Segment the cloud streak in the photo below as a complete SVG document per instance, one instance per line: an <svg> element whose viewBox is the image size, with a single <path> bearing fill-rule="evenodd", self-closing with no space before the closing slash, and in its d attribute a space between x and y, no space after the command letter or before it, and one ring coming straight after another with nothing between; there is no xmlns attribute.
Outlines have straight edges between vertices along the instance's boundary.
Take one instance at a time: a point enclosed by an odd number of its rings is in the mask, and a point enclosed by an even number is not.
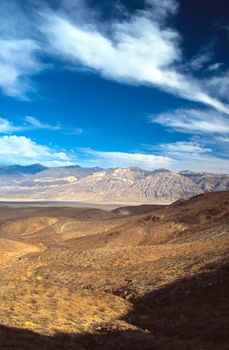
<svg viewBox="0 0 229 350"><path fill-rule="evenodd" d="M106 168L125 167L139 167L144 169L153 170L159 168L166 168L173 171L189 170L196 171L204 171L220 173L224 173L229 172L229 163L227 159L220 158L211 153L211 149L206 148L195 142L180 142L158 145L162 155L157 155L152 153L116 152L108 152L85 148L78 149L74 152L68 152L64 150L59 150L54 147L50 147L40 144L29 138L24 136L8 135L0 136L0 164L14 164L17 158L17 163L25 165L37 162L41 163L47 166L65 166L77 164L87 167L91 167L98 166ZM156 147L152 146L152 151Z"/></svg>
<svg viewBox="0 0 229 350"><path fill-rule="evenodd" d="M152 170L160 168L165 168L176 172L184 170L188 170L200 172L204 171L208 172L223 173L229 172L229 163L227 159L221 158L213 154L211 149L203 146L199 143L195 142L180 141L175 143L163 144L156 146L150 146L146 147L152 152L148 153L106 152L90 149L79 149L77 153L78 159L78 163L82 166L98 166L107 168L122 167L138 167L149 170ZM156 150L160 150L160 155L154 154Z"/></svg>
<svg viewBox="0 0 229 350"><path fill-rule="evenodd" d="M0 46L1 47L0 54L0 87L5 94L11 96L15 97L19 97L25 99L27 96L28 91L34 90L34 86L30 81L29 77L42 71L44 67L37 57L37 53L40 49L39 45L33 40L29 39L0 39Z"/></svg>
<svg viewBox="0 0 229 350"><path fill-rule="evenodd" d="M180 48L180 36L178 32L166 25L166 18L170 11L169 4L175 5L176 1L164 1L160 4L153 1L147 1L153 7L154 11L149 7L144 10L138 11L127 19L119 22L118 21L111 23L109 32L100 26L96 22L92 23L82 22L72 18L61 12L51 12L43 13L42 31L47 39L52 52L59 56L62 59L67 60L76 67L83 66L100 73L103 77L125 83L132 84L152 86L179 96L186 99L202 103L211 106L220 111L229 114L229 107L216 98L212 97L202 85L202 83L186 73L182 73L182 52ZM177 6L171 13L176 13Z"/></svg>
<svg viewBox="0 0 229 350"><path fill-rule="evenodd" d="M117 152L110 152L100 151L86 148L82 148L78 150L83 156L80 161L81 165L99 166L108 168L119 167L139 167L150 170L158 168L166 167L170 167L174 160L166 156L161 156L150 154L139 153Z"/></svg>
<svg viewBox="0 0 229 350"><path fill-rule="evenodd" d="M26 116L25 119L25 120L31 127L32 128L38 129L53 130L61 130L62 128L62 126L60 124L52 125L44 123L41 122L41 121L34 117L30 116Z"/></svg>
<svg viewBox="0 0 229 350"><path fill-rule="evenodd" d="M55 124L49 124L41 122L40 120L34 117L30 116L26 116L23 120L25 122L21 125L16 125L14 124L9 120L5 118L0 118L0 133L2 134L6 134L19 133L31 130L40 130L59 131L69 135L76 135L74 136L80 135L83 133L83 129L81 128L70 125L63 125L58 122Z"/></svg>
<svg viewBox="0 0 229 350"><path fill-rule="evenodd" d="M64 129L60 124L52 125L43 123L36 118L29 116L24 117L24 121L23 125L16 125L14 124L9 120L5 118L0 118L0 133L4 134L8 134L17 133L25 131L42 129L49 130L60 130Z"/></svg>
<svg viewBox="0 0 229 350"><path fill-rule="evenodd" d="M6 134L10 134L16 132L20 132L24 130L24 127L22 126L16 126L7 119L3 118L0 118L0 133Z"/></svg>
<svg viewBox="0 0 229 350"><path fill-rule="evenodd" d="M186 170L200 172L226 173L229 172L229 164L228 159L222 157L216 156L211 148L207 147L200 143L192 141L177 141L179 142L163 144L157 146L145 145L146 148L152 151L159 151L163 155L170 158L172 160L169 169L177 172L178 171Z"/></svg>
<svg viewBox="0 0 229 350"><path fill-rule="evenodd" d="M99 73L105 78L128 84L151 86L173 94L182 98L208 105L222 112L229 114L229 106L220 100L221 95L210 86L219 84L218 80L206 81L197 80L192 76L191 71L187 72L181 48L181 36L175 29L168 25L167 20L178 13L178 3L174 0L163 0L159 2L155 0L145 0L145 8L126 15L124 19L117 19L101 23L99 14L87 6L85 1L81 0L75 2L69 1L60 1L59 6L54 10L48 8L48 3L44 1L34 7L33 2L29 2L29 12L24 12L15 1L11 1L11 8L4 0L0 15L3 24L0 25L3 35L0 41L1 48L0 57L0 87L4 93L10 96L26 98L28 92L35 89L30 78L48 68L42 61L43 56L56 57L74 67L79 69L83 67ZM202 56L196 56L189 68L194 69L209 59L209 53L205 51ZM9 17L9 13L13 13L9 21L5 19Z"/></svg>
<svg viewBox="0 0 229 350"><path fill-rule="evenodd" d="M160 124L163 126L179 132L187 133L204 134L229 134L229 119L225 114L217 112L213 110L205 109L207 110L185 109L177 109L177 110L169 112L162 113L151 117L151 122Z"/></svg>
<svg viewBox="0 0 229 350"><path fill-rule="evenodd" d="M162 144L160 148L165 152L173 155L174 157L174 154L181 155L186 153L187 154L199 154L212 152L213 151L209 148L206 148L196 142L179 141L175 143Z"/></svg>

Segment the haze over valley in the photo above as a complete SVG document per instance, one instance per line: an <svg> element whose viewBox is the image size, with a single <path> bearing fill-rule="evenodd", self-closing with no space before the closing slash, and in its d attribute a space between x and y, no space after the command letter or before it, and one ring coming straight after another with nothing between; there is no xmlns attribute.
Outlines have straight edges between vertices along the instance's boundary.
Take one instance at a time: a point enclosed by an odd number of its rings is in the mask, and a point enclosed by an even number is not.
<svg viewBox="0 0 229 350"><path fill-rule="evenodd" d="M97 167L93 168L83 168L79 166L72 166L51 168L45 167L40 164L35 164L28 166L20 166L16 165L0 167L0 200L57 200L61 201L68 200L93 203L133 203L169 203L182 198L188 198L204 192L209 192L229 189L229 174L198 173L186 171L177 173L162 169L151 171L144 170L140 168L123 168L105 169Z"/></svg>

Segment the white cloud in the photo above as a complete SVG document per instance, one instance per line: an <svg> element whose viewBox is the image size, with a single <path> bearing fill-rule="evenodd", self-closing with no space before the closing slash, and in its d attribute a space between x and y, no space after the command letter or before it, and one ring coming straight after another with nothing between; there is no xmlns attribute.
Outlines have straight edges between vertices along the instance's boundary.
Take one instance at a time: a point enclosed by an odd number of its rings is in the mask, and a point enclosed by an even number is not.
<svg viewBox="0 0 229 350"><path fill-rule="evenodd" d="M216 140L221 142L224 143L229 143L229 136L218 136L216 139Z"/></svg>
<svg viewBox="0 0 229 350"><path fill-rule="evenodd" d="M163 21L168 15L174 14L177 12L178 8L178 4L176 0L161 0L159 4L158 0L146 0L146 3L151 7L150 12L150 16L159 22Z"/></svg>
<svg viewBox="0 0 229 350"><path fill-rule="evenodd" d="M52 125L44 123L41 122L41 121L34 117L30 116L26 116L25 119L26 122L29 123L30 126L36 129L40 129L53 130L60 130L62 128L60 124Z"/></svg>
<svg viewBox="0 0 229 350"><path fill-rule="evenodd" d="M80 135L83 133L83 129L81 128L70 125L63 125L58 122L58 123L54 124L54 125L41 122L40 120L34 117L30 116L26 116L23 120L25 122L21 125L15 125L9 120L5 118L0 118L0 134L7 134L18 133L23 131L36 130L40 130L61 131L66 134L71 135L76 135L74 136Z"/></svg>
<svg viewBox="0 0 229 350"><path fill-rule="evenodd" d="M78 150L78 163L82 166L98 166L107 168L122 167L139 167L145 169L151 170L159 168L166 168L175 172L188 169L188 170L201 172L202 171L220 173L225 173L229 172L229 163L228 159L221 158L213 154L210 148L206 148L195 142L189 142L181 141L175 143L159 145L158 149L160 149L160 155L140 153L114 152L107 152L89 149L82 149ZM152 150L158 147L151 146Z"/></svg>
<svg viewBox="0 0 229 350"><path fill-rule="evenodd" d="M223 67L223 63L217 62L213 62L214 56L214 42L213 42L208 45L201 48L198 53L187 62L187 67L191 67L192 70L196 71L205 70L210 72L217 71L222 65Z"/></svg>
<svg viewBox="0 0 229 350"><path fill-rule="evenodd" d="M171 170L176 172L184 170L195 171L200 172L227 173L229 172L229 162L228 157L218 156L214 153L212 149L204 146L204 143L200 143L192 141L180 141L173 143L161 144L156 146L154 145L145 145L146 149L151 149L151 151L155 151L160 152L161 156L169 157L172 161L168 168Z"/></svg>
<svg viewBox="0 0 229 350"><path fill-rule="evenodd" d="M155 1L147 1L153 5L154 11L150 8L137 12L126 20L111 23L108 28L103 28L96 22L90 23L84 18L80 20L71 18L65 14L51 11L43 14L43 20L41 29L48 39L48 44L51 53L71 62L76 67L83 66L96 71L106 78L126 83L153 86L166 91L177 95L183 98L203 103L211 106L221 111L229 114L229 107L207 93L203 87L201 82L190 76L181 73L178 65L182 66L182 53L180 47L180 37L177 31L166 26L165 19L171 9L169 5L173 4L175 9L177 2L166 0L159 3ZM174 13L176 10L172 8Z"/></svg>
<svg viewBox="0 0 229 350"><path fill-rule="evenodd" d="M197 154L193 153L193 154L188 153L186 154L180 155L180 157L179 158L176 154L176 158L177 162L175 167L174 168L175 171L188 170L200 172L206 171L204 172L223 173L228 173L229 171L229 160L210 154Z"/></svg>
<svg viewBox="0 0 229 350"><path fill-rule="evenodd" d="M115 152L106 152L83 148L78 150L77 154L74 152L58 151L54 148L53 148L38 144L34 141L24 136L14 136L16 135L9 136L5 135L0 137L0 163L5 164L13 164L17 163L22 164L29 164L37 162L50 166L60 166L76 164L77 163L83 166L98 166L110 168L111 167L123 167L136 166L148 169L152 169L171 166L173 160L168 157L149 154L137 153Z"/></svg>
<svg viewBox="0 0 229 350"><path fill-rule="evenodd" d="M166 156L159 156L151 154L138 153L116 152L107 152L94 150L84 148L86 149L80 149L84 156L81 158L80 163L82 165L89 166L99 166L108 168L121 167L140 167L144 169L148 169L151 170L157 168L168 167L172 164L173 160Z"/></svg>
<svg viewBox="0 0 229 350"><path fill-rule="evenodd" d="M17 163L22 164L41 163L45 165L52 166L57 166L68 165L73 164L69 156L64 152L59 152L52 148L42 145L37 144L36 142L24 136L14 136L16 135L9 136L5 135L0 137L0 164L13 164Z"/></svg>
<svg viewBox="0 0 229 350"><path fill-rule="evenodd" d="M5 134L10 134L14 132L19 132L25 129L24 128L23 126L16 126L11 122L7 119L3 118L0 118L0 133Z"/></svg>
<svg viewBox="0 0 229 350"><path fill-rule="evenodd" d="M212 154L210 149L203 147L197 143L180 141L173 144L165 144L160 145L161 155L138 153L116 152L107 152L90 149L79 149L77 153L73 152L59 151L55 148L41 145L30 139L24 136L9 136L5 135L0 137L0 164L13 164L17 163L26 165L39 162L47 166L64 166L76 164L83 166L98 166L107 168L122 167L139 167L151 170L158 168L166 168L170 170L177 171L188 169L194 171L204 171L220 173L225 173L229 172L229 163L228 159L223 159Z"/></svg>
<svg viewBox="0 0 229 350"><path fill-rule="evenodd" d="M229 70L227 70L213 77L206 80L205 83L208 89L211 93L217 92L218 96L225 99L225 100L229 101L229 97L228 93L229 89Z"/></svg>
<svg viewBox="0 0 229 350"><path fill-rule="evenodd" d="M180 170L188 170L201 172L206 171L204 172L223 173L228 173L229 171L229 160L224 158L218 157L212 154L198 154L192 153L194 154L186 153L188 154L183 154L183 156L180 155L180 157L176 156L177 164L175 168L176 171Z"/></svg>
<svg viewBox="0 0 229 350"><path fill-rule="evenodd" d="M219 69L223 64L219 62L212 64L209 66L208 67L209 72L210 71L214 71Z"/></svg>
<svg viewBox="0 0 229 350"><path fill-rule="evenodd" d="M5 118L0 118L0 133L5 134L9 134L36 129L56 130L60 130L65 128L59 124L54 125L46 124L41 122L36 118L30 116L26 116L24 119L25 123L22 124L24 125L15 125L9 120Z"/></svg>
<svg viewBox="0 0 229 350"><path fill-rule="evenodd" d="M211 61L212 57L212 53L207 50L197 55L190 60L189 64L192 69L197 71L205 67Z"/></svg>
<svg viewBox="0 0 229 350"><path fill-rule="evenodd" d="M41 61L39 57L41 52L41 47L36 35L37 27L35 19L33 15L32 2L27 1L29 10L27 13L26 6L22 6L21 1L9 0L1 0L0 13L0 48L0 89L5 94L9 96L25 99L27 96L28 92L36 90L35 86L30 79L31 76L40 72L44 69L45 65Z"/></svg>
<svg viewBox="0 0 229 350"><path fill-rule="evenodd" d="M150 83L153 76L155 83L159 83L163 77L160 72L160 68L180 59L180 53L176 45L177 35L174 31L165 30L160 31L158 27L146 17L137 17L126 23L117 23L112 25L113 40L107 36L101 33L94 27L82 27L75 25L66 19L54 14L50 14L47 19L45 30L50 40L50 44L56 52L74 61L99 71L106 77L124 81ZM143 66L144 62L147 66Z"/></svg>
<svg viewBox="0 0 229 350"><path fill-rule="evenodd" d="M169 153L174 154L181 154L185 153L190 154L196 154L207 153L213 151L209 148L206 148L199 144L195 142L177 141L179 142L174 143L170 143L161 145L161 149Z"/></svg>
<svg viewBox="0 0 229 350"><path fill-rule="evenodd" d="M180 109L170 112L162 113L156 116L151 118L151 122L160 124L165 127L168 127L177 131L187 133L205 134L209 133L214 134L229 134L229 118L225 114L217 112L213 110L206 110L184 109Z"/></svg>
<svg viewBox="0 0 229 350"><path fill-rule="evenodd" d="M77 128L73 127L69 127L68 129L69 130L64 133L68 135L73 135L78 136L82 134L83 133L83 129L78 127Z"/></svg>
<svg viewBox="0 0 229 350"><path fill-rule="evenodd" d="M42 129L54 131L59 130L69 135L73 135L77 136L82 134L84 129L70 125L63 125L58 122L57 123L53 125L41 122L41 121L34 117L30 116L26 116L25 118L25 122L28 123L27 129L28 128L33 129Z"/></svg>
<svg viewBox="0 0 229 350"><path fill-rule="evenodd" d="M26 97L27 92L33 89L33 87L28 77L39 72L43 69L43 65L39 61L36 56L37 51L39 50L39 46L34 40L28 39L0 39L0 46L1 47L0 54L0 89L6 94L10 96L14 96L24 98Z"/></svg>
<svg viewBox="0 0 229 350"><path fill-rule="evenodd" d="M57 55L60 59L70 62L75 68L84 67L100 73L103 77L125 83L152 86L186 99L206 104L222 112L229 114L229 106L216 98L221 96L217 89L210 89L208 81L200 81L192 77L191 73L187 73L187 66L183 60L180 35L176 30L168 26L167 19L178 12L178 2L174 0L145 0L145 9L139 10L131 15L127 13L124 19L109 21L100 21L99 14L93 9L88 7L85 0L70 1L59 1L54 10L48 9L48 1L42 1L39 5L32 1L28 3L30 11L23 11L23 7L15 1L10 2L2 0L0 11L0 30L2 34L0 58L0 88L7 95L25 98L29 91L33 90L34 86L31 82L31 76L40 72L47 68L47 64L42 63L42 54ZM196 60L201 60L197 55Z"/></svg>

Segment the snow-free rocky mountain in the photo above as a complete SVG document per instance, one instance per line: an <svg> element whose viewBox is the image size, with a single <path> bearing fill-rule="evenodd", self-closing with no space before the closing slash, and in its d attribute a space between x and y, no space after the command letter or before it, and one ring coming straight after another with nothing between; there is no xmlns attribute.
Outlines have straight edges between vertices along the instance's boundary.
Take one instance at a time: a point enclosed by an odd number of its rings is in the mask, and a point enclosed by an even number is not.
<svg viewBox="0 0 229 350"><path fill-rule="evenodd" d="M0 199L4 200L19 199L76 200L74 201L97 202L170 202L182 198L187 198L205 192L229 190L229 174L222 174L200 173L185 171L178 173L172 172L165 169L158 169L153 171L149 171L138 168L124 168L104 169L96 167L94 168L83 168L77 165L73 166L51 168L45 167L39 163L27 166L14 165L0 167Z"/></svg>

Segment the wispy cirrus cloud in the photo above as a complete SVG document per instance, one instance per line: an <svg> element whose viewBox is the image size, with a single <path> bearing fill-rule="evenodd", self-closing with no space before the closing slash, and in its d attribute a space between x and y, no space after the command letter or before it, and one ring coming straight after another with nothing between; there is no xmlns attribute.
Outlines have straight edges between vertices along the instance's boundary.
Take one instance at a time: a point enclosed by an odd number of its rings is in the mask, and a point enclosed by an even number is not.
<svg viewBox="0 0 229 350"><path fill-rule="evenodd" d="M211 50L207 49L204 50L204 51L200 53L195 56L190 60L189 65L193 70L198 71L205 67L206 68L210 62L212 58L212 54Z"/></svg>
<svg viewBox="0 0 229 350"><path fill-rule="evenodd" d="M229 118L225 114L217 112L211 109L205 109L201 110L195 109L179 109L169 112L161 113L155 116L151 116L151 122L160 124L165 127L170 128L179 132L187 133L202 134L229 134Z"/></svg>
<svg viewBox="0 0 229 350"><path fill-rule="evenodd" d="M86 18L80 20L73 18L61 11L57 12L50 11L43 14L42 30L46 37L53 53L63 59L67 60L77 67L83 66L98 72L106 78L125 83L152 86L190 100L203 103L228 114L229 107L217 99L216 95L210 95L202 83L186 72L182 72L183 58L180 42L180 35L176 30L168 26L166 20L168 15L174 15L178 8L176 0L162 2L148 1L145 10L139 10L125 20L109 23L109 30L96 22L87 22ZM209 60L207 52L203 60ZM198 56L196 60L203 61Z"/></svg>
<svg viewBox="0 0 229 350"><path fill-rule="evenodd" d="M207 152L208 153L187 153L183 152L183 153L179 152L181 153L176 153L174 156L175 163L174 164L173 170L176 171L188 170L190 171L201 172L224 173L224 174L229 172L229 163L228 159L221 157L215 155Z"/></svg>
<svg viewBox="0 0 229 350"><path fill-rule="evenodd" d="M67 131L65 131L65 134L75 136L73 135L77 136L81 135L83 133L83 129L78 127L69 127Z"/></svg>
<svg viewBox="0 0 229 350"><path fill-rule="evenodd" d="M33 129L42 130L59 131L63 132L65 134L78 136L82 134L83 133L83 129L79 127L76 127L72 125L64 125L59 122L58 122L55 124L50 124L42 122L38 119L32 116L26 116L24 119L24 120L26 124L24 127L25 129L23 130Z"/></svg>
<svg viewBox="0 0 229 350"><path fill-rule="evenodd" d="M42 123L41 121L34 117L30 116L26 116L24 121L30 125L30 127L37 129L54 130L61 130L63 128L60 123L58 123L54 125L49 124L45 123Z"/></svg>
<svg viewBox="0 0 229 350"><path fill-rule="evenodd" d="M160 168L165 168L176 172L184 170L188 170L200 172L204 171L208 172L225 173L229 171L229 164L228 159L215 155L211 148L207 147L200 143L191 141L178 141L180 142L156 145L150 145L143 147L149 151L147 152L108 152L85 148L77 150L78 163L82 166L98 166L107 168L122 167L139 167L145 169L152 170Z"/></svg>
<svg viewBox="0 0 229 350"><path fill-rule="evenodd" d="M172 160L169 169L177 172L178 171L186 170L200 172L227 173L229 170L229 162L227 158L220 155L216 155L213 149L205 145L204 141L200 142L194 141L177 141L179 142L156 145L144 145L144 147L152 152L158 152L162 155L168 157Z"/></svg>
<svg viewBox="0 0 229 350"><path fill-rule="evenodd" d="M225 70L227 71L220 72L216 75L208 79L206 79L206 85L208 89L211 93L217 92L218 96L219 96L228 102L229 101L229 97L228 93L229 89L229 70Z"/></svg>
<svg viewBox="0 0 229 350"><path fill-rule="evenodd" d="M217 141L225 143L229 143L229 136L218 136L217 139Z"/></svg>
<svg viewBox="0 0 229 350"><path fill-rule="evenodd" d="M23 123L20 125L16 125L8 119L4 118L0 118L0 133L5 134L10 134L15 133L22 132L35 129L56 130L60 130L65 129L59 124L53 125L47 124L42 122L36 118L30 116L26 116L23 120Z"/></svg>
<svg viewBox="0 0 229 350"><path fill-rule="evenodd" d="M131 152L110 152L95 150L87 148L82 148L78 150L79 154L78 155L80 159L80 164L88 166L99 166L108 168L119 167L140 167L145 169L153 170L151 169L166 167L170 167L174 160L166 156L161 156L152 154Z"/></svg>
<svg viewBox="0 0 229 350"><path fill-rule="evenodd" d="M37 57L37 53L40 49L38 43L33 40L29 39L13 39L0 39L0 46L1 47L0 54L0 87L5 94L10 96L23 98L27 98L27 92L35 89L31 81L29 77L42 71L44 67Z"/></svg>
<svg viewBox="0 0 229 350"><path fill-rule="evenodd" d="M70 125L62 125L62 124L58 122L55 124L51 124L45 123L38 119L34 117L30 116L27 116L21 121L24 122L20 125L16 125L8 119L0 117L0 133L2 134L6 134L19 133L31 130L41 130L58 131L71 135L80 135L83 133L83 129L81 128Z"/></svg>
<svg viewBox="0 0 229 350"><path fill-rule="evenodd" d="M155 0L145 0L143 8L131 14L127 12L125 16L108 21L101 21L100 14L88 6L84 0L72 1L60 1L50 9L49 2L44 0L35 5L34 1L29 1L27 12L15 1L8 2L4 0L0 12L1 21L0 28L3 34L1 41L0 66L0 87L5 94L18 97L25 98L28 92L36 88L31 81L31 77L47 68L42 56L54 57L65 63L69 61L69 66L79 69L83 67L101 74L105 78L128 84L151 86L183 98L208 105L222 112L229 114L229 107L217 92L210 88L208 82L199 80L193 77L192 72L198 65L209 59L209 52L204 53L201 57L195 56L189 70L183 69L186 63L182 54L181 37L177 30L170 26L168 20L177 14L179 10L178 2L174 0L163 0L159 2Z"/></svg>
<svg viewBox="0 0 229 350"><path fill-rule="evenodd" d="M179 142L163 144L160 147L162 151L172 154L185 154L183 153L192 154L199 154L212 152L212 150L213 149L204 147L199 143L191 141L177 141Z"/></svg>
<svg viewBox="0 0 229 350"><path fill-rule="evenodd" d="M223 66L223 63L217 62L215 63L214 63L208 66L207 70L211 72L214 71L216 71Z"/></svg>

